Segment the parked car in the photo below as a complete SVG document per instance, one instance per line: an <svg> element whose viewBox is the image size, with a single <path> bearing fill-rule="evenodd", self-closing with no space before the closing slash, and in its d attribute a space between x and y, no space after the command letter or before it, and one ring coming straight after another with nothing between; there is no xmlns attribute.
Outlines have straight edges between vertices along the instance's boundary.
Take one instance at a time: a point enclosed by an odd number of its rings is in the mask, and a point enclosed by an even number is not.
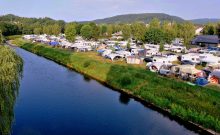
<svg viewBox="0 0 220 135"><path fill-rule="evenodd" d="M161 75L167 76L171 75L171 66L166 65L162 65L159 71L157 72Z"/></svg>
<svg viewBox="0 0 220 135"><path fill-rule="evenodd" d="M183 60L182 62L181 60L181 65L195 65L195 63L191 61L187 60Z"/></svg>
<svg viewBox="0 0 220 135"><path fill-rule="evenodd" d="M153 62L153 59L150 57L146 57L148 58L144 58L144 60L146 63Z"/></svg>

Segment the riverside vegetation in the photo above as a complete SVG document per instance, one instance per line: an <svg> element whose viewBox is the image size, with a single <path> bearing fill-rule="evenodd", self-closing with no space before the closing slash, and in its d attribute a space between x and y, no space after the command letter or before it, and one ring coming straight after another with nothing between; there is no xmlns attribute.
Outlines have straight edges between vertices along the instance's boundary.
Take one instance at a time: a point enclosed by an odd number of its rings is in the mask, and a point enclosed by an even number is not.
<svg viewBox="0 0 220 135"><path fill-rule="evenodd" d="M148 102L150 102L159 107L163 109L167 110L174 116L178 116L182 119L187 121L191 121L204 127L209 128L215 131L220 132L220 92L219 88L213 87L207 87L191 86L181 81L175 79L162 77L158 75L147 70L140 66L136 66L128 65L122 62L113 62L113 63L98 56L98 54L94 52L82 53L74 53L68 50L63 49L59 48L54 48L41 44L35 44L25 41L21 39L17 39L11 42L17 45L26 50L45 57L52 60L57 62L84 74L90 76L115 88L123 90L130 94L143 99Z"/></svg>
<svg viewBox="0 0 220 135"><path fill-rule="evenodd" d="M23 66L23 62L21 58L10 48L6 46L0 45L0 135L6 135L10 134L11 128L13 122L14 116L14 107L16 99L16 97L18 93L19 84L19 80L22 74Z"/></svg>

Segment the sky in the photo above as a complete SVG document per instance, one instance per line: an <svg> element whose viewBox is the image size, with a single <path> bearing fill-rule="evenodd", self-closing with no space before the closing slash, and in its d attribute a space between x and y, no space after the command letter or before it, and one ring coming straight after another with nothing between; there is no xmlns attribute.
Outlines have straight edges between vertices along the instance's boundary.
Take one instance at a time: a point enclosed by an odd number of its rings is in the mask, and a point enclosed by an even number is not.
<svg viewBox="0 0 220 135"><path fill-rule="evenodd" d="M68 22L73 21L87 21L91 20L104 18L109 17L116 15L132 13L165 13L181 17L184 19L210 18L220 18L220 0L0 0L0 15L12 14L24 17L48 17L59 20L64 20Z"/></svg>

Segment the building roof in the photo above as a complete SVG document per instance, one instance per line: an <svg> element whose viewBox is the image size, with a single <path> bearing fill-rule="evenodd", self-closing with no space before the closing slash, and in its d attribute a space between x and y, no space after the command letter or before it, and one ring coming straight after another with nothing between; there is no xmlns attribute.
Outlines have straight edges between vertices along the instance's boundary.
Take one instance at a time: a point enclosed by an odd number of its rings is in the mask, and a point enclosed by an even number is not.
<svg viewBox="0 0 220 135"><path fill-rule="evenodd" d="M217 35L201 35L197 36L195 39L194 38L192 42L193 44L202 43L217 44L219 44L220 42L219 43L220 40Z"/></svg>

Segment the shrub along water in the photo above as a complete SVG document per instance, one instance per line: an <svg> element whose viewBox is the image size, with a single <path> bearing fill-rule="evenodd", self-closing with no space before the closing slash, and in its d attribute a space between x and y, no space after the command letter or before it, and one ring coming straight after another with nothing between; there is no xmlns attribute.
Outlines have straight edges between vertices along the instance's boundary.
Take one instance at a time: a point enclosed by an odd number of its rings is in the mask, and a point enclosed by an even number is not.
<svg viewBox="0 0 220 135"><path fill-rule="evenodd" d="M149 102L153 103L157 106L170 111L172 115L181 117L182 119L196 123L211 129L215 131L220 132L220 93L219 88L212 88L195 86L191 86L181 81L178 81L174 79L162 77L154 73L147 71L143 68L129 65L114 63L108 61L103 59L97 58L96 53L93 53L93 56L88 53L74 53L70 51L58 48L53 48L45 45L39 44L23 43L20 44L21 48L53 60L76 70L114 87L118 89L122 89L136 96L138 96Z"/></svg>
<svg viewBox="0 0 220 135"><path fill-rule="evenodd" d="M23 67L23 63L21 58L11 49L9 47L0 45L0 134L6 135L11 133L10 132L14 116L13 110L16 98L18 92L19 84L19 79L20 79Z"/></svg>

